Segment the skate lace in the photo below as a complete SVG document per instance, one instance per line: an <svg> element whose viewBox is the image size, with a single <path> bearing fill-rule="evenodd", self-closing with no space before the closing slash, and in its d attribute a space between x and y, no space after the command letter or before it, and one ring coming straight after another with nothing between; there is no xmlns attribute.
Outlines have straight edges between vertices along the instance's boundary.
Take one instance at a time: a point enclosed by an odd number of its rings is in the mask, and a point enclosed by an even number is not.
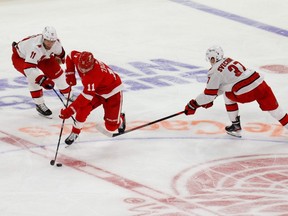
<svg viewBox="0 0 288 216"><path fill-rule="evenodd" d="M45 112L46 110L47 112L48 108L45 104L39 104L38 106L41 110Z"/></svg>
<svg viewBox="0 0 288 216"><path fill-rule="evenodd" d="M70 140L76 140L78 136L77 134L73 133L71 133L68 138Z"/></svg>

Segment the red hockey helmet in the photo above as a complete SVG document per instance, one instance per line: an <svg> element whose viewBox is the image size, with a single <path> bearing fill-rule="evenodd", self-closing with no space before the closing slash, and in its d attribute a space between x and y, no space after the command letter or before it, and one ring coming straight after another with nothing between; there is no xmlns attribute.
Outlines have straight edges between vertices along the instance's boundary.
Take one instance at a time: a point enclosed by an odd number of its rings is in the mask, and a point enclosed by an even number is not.
<svg viewBox="0 0 288 216"><path fill-rule="evenodd" d="M80 72L85 73L89 71L94 67L95 61L93 54L89 52L87 52L85 51L81 53L79 58L78 67L80 71Z"/></svg>

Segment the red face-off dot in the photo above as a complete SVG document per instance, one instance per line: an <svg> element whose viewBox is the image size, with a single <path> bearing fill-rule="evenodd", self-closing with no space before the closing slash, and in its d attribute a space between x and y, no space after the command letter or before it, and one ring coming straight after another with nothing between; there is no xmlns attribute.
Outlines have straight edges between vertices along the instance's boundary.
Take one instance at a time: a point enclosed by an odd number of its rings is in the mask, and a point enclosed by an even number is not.
<svg viewBox="0 0 288 216"><path fill-rule="evenodd" d="M271 73L283 74L288 73L288 66L284 65L263 65L265 66L261 66L260 69Z"/></svg>

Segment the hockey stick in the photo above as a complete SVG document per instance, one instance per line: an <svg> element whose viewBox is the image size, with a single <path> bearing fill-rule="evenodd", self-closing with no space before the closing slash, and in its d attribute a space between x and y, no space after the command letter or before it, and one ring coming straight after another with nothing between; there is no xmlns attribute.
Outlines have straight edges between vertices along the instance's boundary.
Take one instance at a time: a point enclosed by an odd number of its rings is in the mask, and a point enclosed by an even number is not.
<svg viewBox="0 0 288 216"><path fill-rule="evenodd" d="M50 161L50 165L54 166L55 163L57 158L59 148L61 139L64 126L65 120L64 118L62 121L61 129L60 130L58 142L55 154L54 160L52 160ZM67 100L66 104L63 105L66 107L68 106L68 105L71 91L69 91ZM62 164L60 163L55 164L58 166L62 166ZM53 88L54 92L57 92L54 90ZM64 102L65 101L61 100L62 101Z"/></svg>
<svg viewBox="0 0 288 216"><path fill-rule="evenodd" d="M96 124L96 129L103 134L109 137L114 137L118 136L134 131L142 128L156 123L159 122L163 121L176 116L180 115L184 113L184 111L183 111L176 113L162 118L160 119L154 120L156 121L149 122L145 124L132 128L128 130L124 131L124 133L110 133L103 128L99 125Z"/></svg>
<svg viewBox="0 0 288 216"><path fill-rule="evenodd" d="M66 109L68 105L68 104L69 103L65 104L62 98L54 88L53 89L54 93L56 94ZM75 123L75 121L76 121L74 117L72 115L71 117ZM68 96L70 96L70 92L72 91L70 91ZM67 99L68 101L70 100L68 99Z"/></svg>

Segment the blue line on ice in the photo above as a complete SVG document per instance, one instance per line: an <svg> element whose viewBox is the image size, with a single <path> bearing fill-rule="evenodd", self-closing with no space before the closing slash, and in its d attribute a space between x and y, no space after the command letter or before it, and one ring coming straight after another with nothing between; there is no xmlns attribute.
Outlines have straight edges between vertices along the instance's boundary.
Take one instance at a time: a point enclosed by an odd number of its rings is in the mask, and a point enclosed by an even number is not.
<svg viewBox="0 0 288 216"><path fill-rule="evenodd" d="M234 14L220 10L216 8L211 7L198 3L188 0L169 0L198 10L199 10L225 18L231 20L244 24L260 29L273 33L286 37L288 37L288 30L283 29L273 26L260 22L244 17Z"/></svg>

